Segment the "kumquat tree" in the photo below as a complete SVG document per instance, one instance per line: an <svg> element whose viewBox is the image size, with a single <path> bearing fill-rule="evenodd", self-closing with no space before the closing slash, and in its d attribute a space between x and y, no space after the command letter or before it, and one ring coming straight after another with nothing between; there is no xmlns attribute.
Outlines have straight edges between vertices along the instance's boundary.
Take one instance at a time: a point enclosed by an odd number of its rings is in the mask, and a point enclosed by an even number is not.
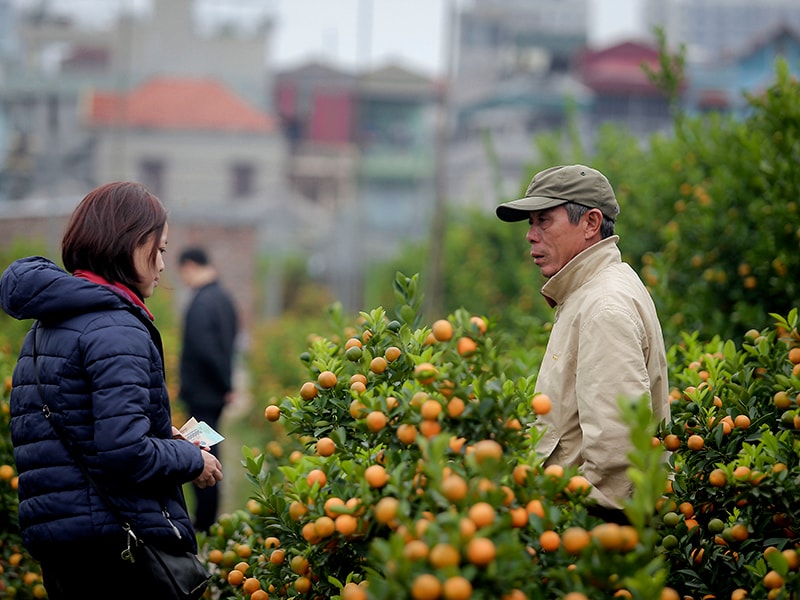
<svg viewBox="0 0 800 600"><path fill-rule="evenodd" d="M11 378L15 357L6 349L0 349L0 379L2 386L0 393L0 598L14 598L26 600L33 598L46 598L47 594L42 582L41 573L38 563L28 554L23 545L17 521L18 498L17 493L17 477L9 431L10 413L9 397L11 388Z"/></svg>
<svg viewBox="0 0 800 600"><path fill-rule="evenodd" d="M296 448L285 460L245 447L243 462L254 488L246 508L224 517L206 541L217 594L228 598L454 599L711 598L796 598L800 589L798 542L800 467L800 338L797 313L774 317L774 328L749 332L739 345L730 340L701 343L694 334L669 350L674 377L672 422L651 429L644 403L621 402L635 439L631 476L637 490L625 509L631 526L603 522L587 514L589 484L576 472L554 467L542 468L536 450L535 416L549 410L549 399L536 393L534 377L517 374L513 364L522 355L497 346L490 323L463 310L422 325L415 279L397 275L394 288L402 304L393 316L380 308L362 314L357 326L341 326L340 336L316 337L302 357L310 375L295 394L265 407L265 418L283 429Z"/></svg>
<svg viewBox="0 0 800 600"><path fill-rule="evenodd" d="M636 491L625 509L631 525L609 524L589 515L589 483L574 470L543 466L536 452L536 418L550 409L550 400L535 391L535 377L523 365L538 364L541 348L513 348L494 324L463 309L429 323L422 321L416 277L398 275L394 284L400 307L391 314L380 307L365 313L351 326L333 310L334 335L313 337L300 358L308 378L297 383L297 392L262 407L266 424L281 434L284 453L244 446L242 462L253 492L244 506L221 516L208 535L201 535L202 555L214 574L207 598L258 600L273 598L394 599L569 599L597 598L678 599L795 599L800 597L800 508L800 342L798 310L773 317L774 326L748 332L741 340L701 340L694 332L668 350L672 383L672 420L657 427L650 425L645 403L620 399L633 433L632 476ZM11 356L4 350L1 362L5 384L0 409L0 494L5 522L0 537L0 587L4 598L47 598L37 563L23 549L16 525L16 476L8 433Z"/></svg>
<svg viewBox="0 0 800 600"><path fill-rule="evenodd" d="M397 598L542 598L660 598L667 571L657 547L654 507L666 484L666 470L640 402L626 408L636 432L637 493L628 509L632 525L605 523L587 513L589 483L576 472L558 467L543 468L535 452L537 433L531 426L537 415L550 410L550 399L535 393L533 376L512 378L505 374L509 367L483 318L463 311L421 326L416 277L397 276L394 287L402 304L393 316L380 308L362 314L358 326L344 328L337 340L317 337L304 357L310 378L293 395L265 408L266 419L279 423L301 446L282 463L246 447L244 462L256 490L247 509L225 517L209 537L209 556L222 597Z"/></svg>
<svg viewBox="0 0 800 600"><path fill-rule="evenodd" d="M661 515L661 546L671 567L669 582L685 596L696 598L797 598L800 593L800 502L800 339L797 308L785 318L774 314L775 328L748 331L739 350L731 340L700 343L695 335L685 337L685 343L674 348L671 362L679 386L673 391L672 422L660 433L664 445L671 453L672 480L667 500L668 510Z"/></svg>

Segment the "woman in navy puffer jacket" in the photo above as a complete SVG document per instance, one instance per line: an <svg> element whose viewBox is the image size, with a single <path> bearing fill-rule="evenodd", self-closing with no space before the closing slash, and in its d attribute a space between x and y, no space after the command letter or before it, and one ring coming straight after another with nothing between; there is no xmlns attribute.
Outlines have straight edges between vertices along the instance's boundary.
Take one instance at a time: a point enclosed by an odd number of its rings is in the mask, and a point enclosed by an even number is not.
<svg viewBox="0 0 800 600"><path fill-rule="evenodd" d="M120 524L80 470L41 409L45 401L81 455L92 476L139 535L153 545L197 552L195 535L184 502L181 485L192 480L200 486L214 485L222 476L220 464L212 454L183 439L174 439L160 337L143 300L151 295L163 270L168 228L163 204L139 183L113 183L88 193L72 215L62 242L62 258L67 272L43 257L27 257L11 264L0 279L0 301L5 312L18 319L36 319L38 324L26 335L14 373L11 397L11 433L19 479L19 522L27 550L40 561L49 598L136 597L146 592L128 584L130 563L119 558L127 539ZM34 336L38 371L42 387L38 388L33 358Z"/></svg>

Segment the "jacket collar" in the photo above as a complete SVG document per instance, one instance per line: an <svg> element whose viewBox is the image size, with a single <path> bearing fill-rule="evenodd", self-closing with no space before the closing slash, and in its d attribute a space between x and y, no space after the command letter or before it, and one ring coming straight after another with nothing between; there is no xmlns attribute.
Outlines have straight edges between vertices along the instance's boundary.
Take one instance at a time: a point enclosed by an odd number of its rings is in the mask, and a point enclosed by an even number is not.
<svg viewBox="0 0 800 600"><path fill-rule="evenodd" d="M564 302L571 292L596 276L598 272L608 266L621 262L621 255L617 245L620 236L614 235L600 241L581 252L573 258L543 285L540 291L552 308Z"/></svg>
<svg viewBox="0 0 800 600"><path fill-rule="evenodd" d="M108 287L119 295L127 299L143 310L153 322L154 316L145 305L143 300L132 290L123 284L118 282L114 283L110 282L101 276L89 271L83 270L75 270L74 276Z"/></svg>

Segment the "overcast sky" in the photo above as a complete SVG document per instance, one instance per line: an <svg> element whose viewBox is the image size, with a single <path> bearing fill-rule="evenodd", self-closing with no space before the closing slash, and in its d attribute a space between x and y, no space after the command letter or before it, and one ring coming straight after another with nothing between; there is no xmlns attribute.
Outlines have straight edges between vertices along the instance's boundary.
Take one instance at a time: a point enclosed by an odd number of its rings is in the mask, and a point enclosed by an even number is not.
<svg viewBox="0 0 800 600"><path fill-rule="evenodd" d="M335 64L346 67L374 66L393 58L431 74L443 71L445 7L461 0L196 0L203 14L221 15L233 12L247 23L255 23L260 15L269 14L274 16L276 26L269 50L272 59L279 69L315 57L322 57ZM641 36L644 31L641 13L642 0L589 0L589 36L591 45L601 45L627 38ZM107 18L114 9L145 10L154 1L164 2L173 0L13 0L19 5L47 4L53 8L89 19ZM365 35L369 21L372 25L372 35Z"/></svg>
<svg viewBox="0 0 800 600"><path fill-rule="evenodd" d="M380 63L390 58L398 59L429 72L436 72L442 69L445 10L448 0L276 0L275 5L277 27L272 48L273 56L278 64L296 63L311 56L334 58L341 64ZM640 10L641 0L589 0L589 28L590 44L603 44L643 33ZM364 29L361 24L372 21L373 31L371 36L359 35Z"/></svg>
<svg viewBox="0 0 800 600"><path fill-rule="evenodd" d="M336 58L338 62L350 65L368 62L379 63L390 57L398 58L427 71L439 71L442 67L443 45L446 0L275 0L274 11L278 21L272 48L274 59L281 64L297 62L309 56ZM590 43L600 45L627 37L641 36L644 29L640 12L641 0L587 0L590 8L589 21ZM360 23L368 19L370 10L374 30L371 36L359 36Z"/></svg>

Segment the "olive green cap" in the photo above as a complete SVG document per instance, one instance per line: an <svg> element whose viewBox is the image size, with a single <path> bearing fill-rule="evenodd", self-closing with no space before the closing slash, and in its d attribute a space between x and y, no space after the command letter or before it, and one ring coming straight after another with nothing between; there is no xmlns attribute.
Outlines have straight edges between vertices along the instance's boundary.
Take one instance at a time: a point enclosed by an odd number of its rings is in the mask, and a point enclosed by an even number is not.
<svg viewBox="0 0 800 600"><path fill-rule="evenodd" d="M530 212L554 207L569 202L601 210L604 216L612 221L616 220L619 208L614 192L607 178L597 170L580 164L551 167L536 174L531 181L523 198L503 203L496 208L496 214L502 221L513 222L527 220L530 216Z"/></svg>

